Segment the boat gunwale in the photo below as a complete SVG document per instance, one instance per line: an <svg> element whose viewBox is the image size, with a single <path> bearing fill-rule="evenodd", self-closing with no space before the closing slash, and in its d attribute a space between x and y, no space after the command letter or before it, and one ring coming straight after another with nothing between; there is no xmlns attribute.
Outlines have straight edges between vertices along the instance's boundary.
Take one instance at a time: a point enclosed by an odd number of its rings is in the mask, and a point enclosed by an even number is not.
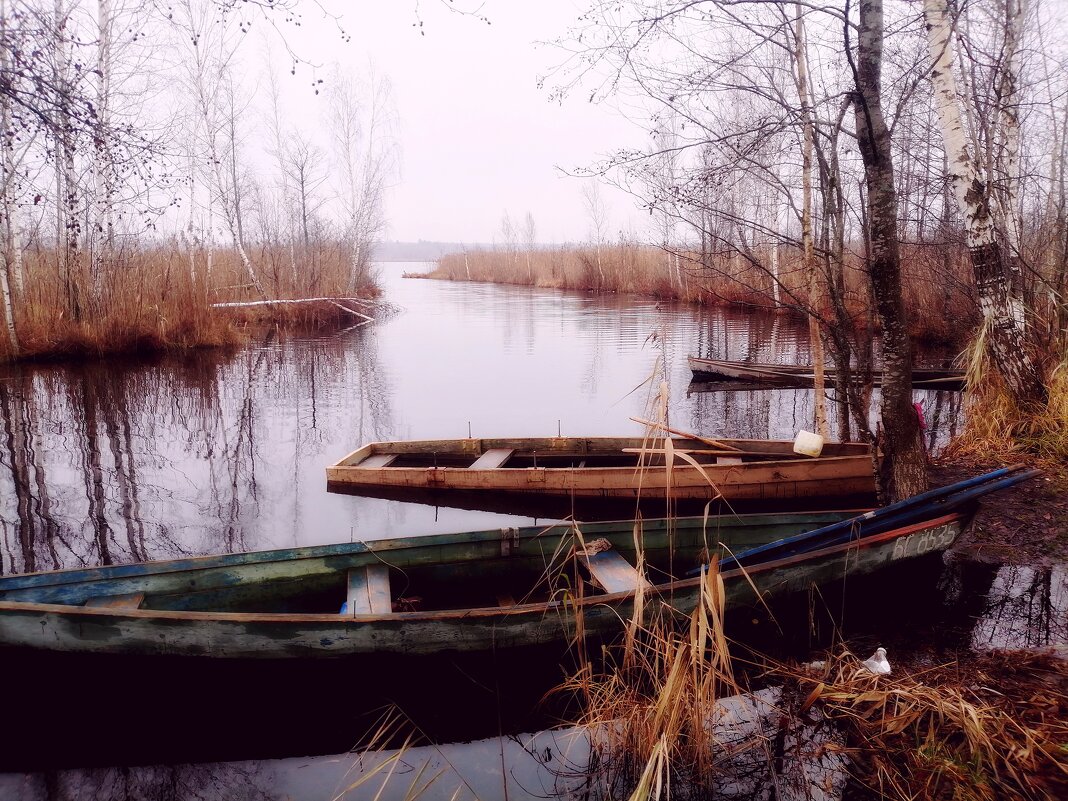
<svg viewBox="0 0 1068 801"><path fill-rule="evenodd" d="M553 449L549 443L576 443L575 453L595 452L609 454L619 452L625 447L645 447L644 443L666 438L650 436L619 436L612 437L498 437L416 440L377 441L364 444L334 463L327 466L327 471L341 469L377 470L428 469L427 467L401 468L390 467L374 468L361 468L359 462L351 463L354 456L365 452L368 457L377 453L434 454L434 445L441 448L435 452L443 456L460 455L478 456L487 449L510 446L521 453L521 443L545 443L548 449L545 456L572 452L558 445ZM840 455L814 458L793 452L793 440L745 439L719 439L720 442L740 448L742 456L746 455L745 447L774 444L783 448L782 459L776 461L797 462L812 462L872 455L870 443L855 441L829 444L851 451ZM700 445L700 440L690 437L669 437L673 443L694 443ZM610 469L615 470L634 470L632 466L607 468L580 468L585 471ZM588 447L592 444L616 443L611 447L598 450ZM468 466L464 468L445 466L433 469L472 471ZM579 468L536 468L540 469L571 471ZM474 468L478 470L497 471L510 468ZM717 451L713 446L696 450ZM651 454L657 452L652 448L648 448ZM462 443L472 443L468 448Z"/></svg>
<svg viewBox="0 0 1068 801"><path fill-rule="evenodd" d="M814 368L810 365L783 365L767 363L755 363L733 360L723 360L689 355L687 359L688 367L695 376L701 375L716 376L735 381L748 379L774 381L786 383L795 382L811 382L815 377ZM940 385L955 386L963 384L965 380L964 371L956 368L932 367L919 366L912 369L913 382L931 387ZM829 378L837 375L837 368L827 367L825 373ZM877 382L883 371L876 369L875 374Z"/></svg>
<svg viewBox="0 0 1068 801"><path fill-rule="evenodd" d="M3 592L87 582L134 578L222 568L379 553L473 542L495 542L506 534L532 540L551 535L554 529L579 529L584 532L596 532L634 526L634 520L622 519L610 521L562 521L543 525L503 527L476 530L292 547L288 548L201 555L174 559L162 559L128 563L9 574L0 578L0 602ZM784 515L795 520L863 514L872 511L870 507L851 509L833 509L799 512L731 514L707 518L653 518L642 521L643 530L676 527L683 521L686 527L706 527L779 525ZM49 577L63 579L50 583L41 580Z"/></svg>
<svg viewBox="0 0 1068 801"><path fill-rule="evenodd" d="M0 611L25 612L95 618L234 623L295 623L315 624L328 623L348 625L357 624L480 620L525 615L535 612L547 612L565 608L587 608L617 605L636 595L635 590L592 596L566 601L535 602L507 607L492 606L420 612L394 612L386 614L366 615L217 612L108 608L0 600ZM809 552L794 555L748 567L737 567L720 573L724 580L746 575L751 576L804 562L814 561L843 552L867 549L919 531L966 520L966 513L958 511L916 523ZM654 595L663 596L697 587L704 579L703 575L650 586ZM934 549L923 555L939 552Z"/></svg>
<svg viewBox="0 0 1068 801"><path fill-rule="evenodd" d="M446 465L439 467L428 466L410 467L375 467L365 468L358 465L332 465L327 468L329 481L329 470L338 471L345 475L350 471L358 471L362 473L375 473L383 470L394 474L406 469L422 474L429 470L437 470L470 474L476 472L510 472L517 473L534 470L556 473L571 473L580 472L586 475L603 474L614 475L625 472L632 473L640 471L659 471L664 469L664 465L628 465L621 467L538 467L516 468L503 467L475 469ZM799 465L836 465L861 459L870 467L871 453L867 451L863 453L845 454L834 456L810 456L799 454L750 462L740 465L692 465L687 462L677 461L672 467L672 472L685 471L726 470L738 471L738 467L795 467ZM656 456L665 452L648 449L647 455ZM742 453L736 456L760 456L766 454ZM713 451L718 456L735 455ZM850 443L832 443L837 444L854 444ZM639 456L646 454L633 454Z"/></svg>

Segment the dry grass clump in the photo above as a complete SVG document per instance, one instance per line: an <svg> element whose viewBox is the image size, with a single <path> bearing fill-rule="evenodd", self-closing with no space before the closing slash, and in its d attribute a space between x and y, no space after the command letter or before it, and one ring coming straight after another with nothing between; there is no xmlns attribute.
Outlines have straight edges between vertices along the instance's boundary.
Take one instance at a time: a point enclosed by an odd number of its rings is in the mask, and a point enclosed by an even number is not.
<svg viewBox="0 0 1068 801"><path fill-rule="evenodd" d="M864 669L857 658L846 651L830 659L819 676L788 670L787 681L800 683L803 712L815 705L845 731L855 780L874 797L912 801L916 799L971 801L1068 799L1068 662L1037 652L997 652L981 655L965 663L955 662L911 673L896 666L893 675L876 677Z"/></svg>
<svg viewBox="0 0 1068 801"><path fill-rule="evenodd" d="M721 577L714 568L703 581L700 603L687 620L657 602L657 610L645 615L647 600L639 588L634 617L627 624L627 633L619 651L604 646L596 659L581 658L582 668L555 692L574 699L579 708L576 723L604 732L601 769L614 793L625 789L633 799L671 796L672 783L686 788L685 796L699 797L715 775L716 750L711 731L712 709L717 699L739 693L723 628L724 589Z"/></svg>
<svg viewBox="0 0 1068 801"><path fill-rule="evenodd" d="M1014 401L1010 392L991 364L985 340L985 329L979 335L969 346L963 357L967 366L966 378L968 391L965 396L966 408L964 429L945 451L946 459L974 460L984 462L995 459L1017 462L1023 453L1051 473L1065 474L1068 461L1068 358L1053 369L1047 383L1048 399L1042 409L1021 409Z"/></svg>
<svg viewBox="0 0 1068 801"><path fill-rule="evenodd" d="M203 252L191 263L189 253L174 245L117 252L95 278L84 263L72 269L71 279L61 272L55 253L43 250L27 251L24 260L24 291L14 299L16 327L23 357L57 357L128 352L143 352L237 344L243 341L250 326L277 325L306 328L341 322L350 324L355 317L330 304L282 305L228 309L211 308L214 302L260 300L235 251L221 250L213 253L210 273ZM263 248L255 256L265 290L272 299L346 295L348 276L344 254L339 250L319 250L302 256L296 271L288 250L280 247L276 252ZM357 290L362 297L375 297L379 292L370 273ZM0 363L13 356L7 336L0 336Z"/></svg>

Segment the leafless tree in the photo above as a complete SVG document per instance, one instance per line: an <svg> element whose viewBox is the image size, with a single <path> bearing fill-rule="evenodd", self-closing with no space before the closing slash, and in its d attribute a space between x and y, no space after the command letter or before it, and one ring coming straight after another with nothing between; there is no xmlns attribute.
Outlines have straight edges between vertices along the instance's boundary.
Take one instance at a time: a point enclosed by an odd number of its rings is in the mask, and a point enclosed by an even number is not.
<svg viewBox="0 0 1068 801"><path fill-rule="evenodd" d="M980 148L969 146L965 115L961 114L954 70L953 23L946 0L924 0L924 11L932 67L931 74L950 181L964 225L990 352L997 367L1018 400L1024 404L1045 402L1047 394L1040 372L1028 349L1019 259L1019 221L1015 202L1019 153L1019 54L1023 15L1021 0L1004 0L1003 52L995 70L997 129L985 138L991 146L985 157ZM973 141L977 134L974 119L971 123Z"/></svg>
<svg viewBox="0 0 1068 801"><path fill-rule="evenodd" d="M589 224L590 237L595 247L595 263L601 287L605 286L605 276L603 264L603 252L608 240L609 230L609 221L608 210L596 181L588 181L583 187L583 201Z"/></svg>
<svg viewBox="0 0 1068 801"><path fill-rule="evenodd" d="M533 252L537 244L537 231L535 219L531 212L527 211L524 221L523 232L523 240L525 248L526 256L527 275L529 284L533 282L532 259Z"/></svg>
<svg viewBox="0 0 1068 801"><path fill-rule="evenodd" d="M882 4L861 3L860 10L791 2L680 2L666 3L597 3L586 19L596 20L571 38L573 77L561 79L565 89L593 84L592 95L627 94L629 102L651 107L653 150L645 152L624 151L595 169L692 228L699 247L676 246L683 257L699 251L698 269L717 274L806 314L812 322L812 353L818 366L822 342L827 341L842 375L837 392L861 432L868 432L866 392L849 375L851 367L866 373L866 338L853 333L874 327L848 310L845 271L847 243L851 240L866 243L861 258L872 278L870 317L878 316L884 335L883 359L891 378L883 393L885 487L892 497L911 493L926 481L909 384L910 347L900 289L896 228L897 196L893 182L891 126L881 114L872 130L871 99L882 89ZM888 93L895 110L908 99L922 67L907 61L892 61L895 80ZM786 279L780 262L784 245L800 255L802 280ZM874 132L880 149L858 161L848 150L854 140L872 144ZM665 119L678 119L684 135L664 138ZM776 201L790 213L785 221L765 210ZM866 38L858 45L854 32L868 23ZM817 406L816 426L824 428L825 412ZM818 53L819 74L813 74L811 51ZM851 229L850 211L861 224ZM662 168L668 157L673 169Z"/></svg>
<svg viewBox="0 0 1068 801"><path fill-rule="evenodd" d="M339 190L345 221L345 237L348 241L350 257L349 292L355 291L365 279L371 256L371 245L384 228L383 206L387 189L396 169L395 141L392 134L394 116L390 83L371 71L364 83L350 76L336 73L330 87L333 154L339 168L341 183Z"/></svg>

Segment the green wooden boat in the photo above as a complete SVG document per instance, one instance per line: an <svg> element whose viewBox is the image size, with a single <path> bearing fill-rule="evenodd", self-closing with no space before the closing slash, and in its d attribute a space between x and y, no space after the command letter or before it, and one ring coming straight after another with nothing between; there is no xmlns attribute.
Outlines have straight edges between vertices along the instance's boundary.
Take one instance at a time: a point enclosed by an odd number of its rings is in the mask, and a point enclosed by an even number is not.
<svg viewBox="0 0 1068 801"><path fill-rule="evenodd" d="M797 606L794 593L850 587L850 595L891 580L932 584L941 556L970 518L976 497L1034 474L1010 468L875 511L734 516L548 526L372 541L0 577L0 664L10 679L4 712L18 733L0 749L0 770L254 758L343 751L379 725L383 708L394 704L424 735L443 742L528 730L534 713L538 729L557 720L544 695L574 669L565 653L579 621L593 642L615 639L633 612L639 586L646 610L687 613L698 603L705 565L718 557L731 621L753 635L751 622L761 615L756 592L782 612Z"/></svg>
<svg viewBox="0 0 1068 801"><path fill-rule="evenodd" d="M738 516L589 524L565 524L328 545L11 576L0 579L0 648L88 654L156 655L245 660L301 660L381 654L475 653L533 645L567 645L580 611L587 634L610 636L633 611L636 589L641 586L647 609L663 602L685 615L700 598L701 577L686 575L713 558L765 549L785 538L785 545L723 572L728 604L753 602L757 590L767 599L944 550L954 541L969 517L967 509L931 509L905 525L890 522L868 536L870 517L837 526L838 538L793 545L799 535L850 519L850 512Z"/></svg>

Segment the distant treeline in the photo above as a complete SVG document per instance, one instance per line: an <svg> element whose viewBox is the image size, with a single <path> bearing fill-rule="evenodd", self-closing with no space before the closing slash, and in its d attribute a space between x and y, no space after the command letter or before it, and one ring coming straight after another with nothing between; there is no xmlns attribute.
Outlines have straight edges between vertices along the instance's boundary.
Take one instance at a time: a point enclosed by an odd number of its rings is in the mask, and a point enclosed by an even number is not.
<svg viewBox="0 0 1068 801"><path fill-rule="evenodd" d="M457 242L443 242L419 240L415 242L387 241L375 243L373 247L373 254L374 260L382 262L398 262L435 261L450 253L460 252L465 249L465 244ZM482 247L480 244L472 247Z"/></svg>

